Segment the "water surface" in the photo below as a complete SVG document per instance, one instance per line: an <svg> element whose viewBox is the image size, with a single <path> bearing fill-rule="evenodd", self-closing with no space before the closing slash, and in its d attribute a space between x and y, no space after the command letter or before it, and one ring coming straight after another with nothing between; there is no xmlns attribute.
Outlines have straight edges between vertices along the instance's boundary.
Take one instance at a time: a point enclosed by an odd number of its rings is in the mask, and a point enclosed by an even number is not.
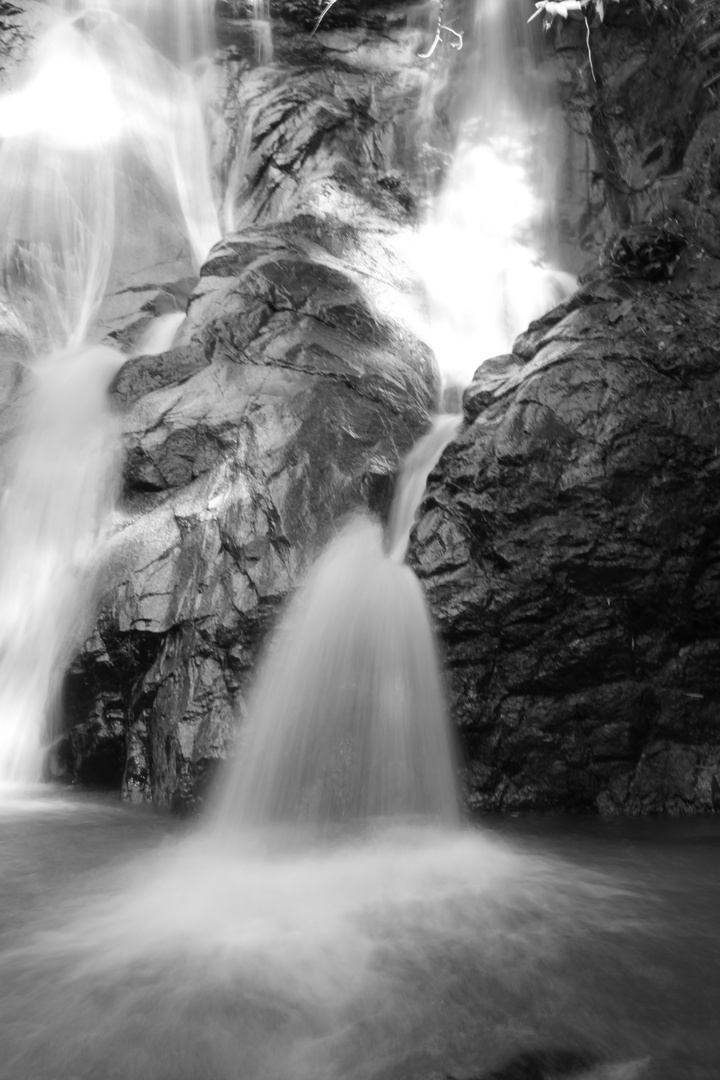
<svg viewBox="0 0 720 1080"><path fill-rule="evenodd" d="M720 1002L720 823L711 820L623 822L543 817L490 819L482 829L454 830L410 822L311 845L292 832L246 835L222 846L203 829L105 799L40 789L33 798L6 800L0 807L0 946L2 957L0 1077L21 1080L139 1077L149 1080L273 1077L282 1080L422 1077L438 1069L462 1078L477 1075L523 1050L560 1047L614 1062L648 1061L641 1075L662 1080L715 1080L720 1050L716 1019Z"/></svg>

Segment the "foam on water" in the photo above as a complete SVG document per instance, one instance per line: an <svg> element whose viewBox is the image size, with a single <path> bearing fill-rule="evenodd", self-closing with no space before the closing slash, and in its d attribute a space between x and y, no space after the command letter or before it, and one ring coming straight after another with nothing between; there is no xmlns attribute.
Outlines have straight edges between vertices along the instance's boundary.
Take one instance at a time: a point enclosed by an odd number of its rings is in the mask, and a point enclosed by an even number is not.
<svg viewBox="0 0 720 1080"><path fill-rule="evenodd" d="M591 934L594 950L602 941L611 965L622 963L620 941L636 919L630 895L617 881L550 857L536 857L483 834L416 825L377 829L362 837L321 846L270 833L248 834L233 847L204 834L79 884L76 899L66 899L2 955L6 991L0 997L6 1056L17 1072L40 1080L143 1075L150 1080L204 1077L291 1080L417 1076L436 1065L491 1062L509 1047L550 1035L578 1043L593 996L592 980L584 977L582 960Z"/></svg>

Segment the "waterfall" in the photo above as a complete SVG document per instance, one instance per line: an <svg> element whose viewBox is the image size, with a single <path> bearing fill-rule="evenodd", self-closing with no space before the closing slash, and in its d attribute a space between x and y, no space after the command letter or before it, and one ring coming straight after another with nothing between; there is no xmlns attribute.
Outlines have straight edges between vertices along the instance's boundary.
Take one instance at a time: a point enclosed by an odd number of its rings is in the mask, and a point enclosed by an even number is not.
<svg viewBox="0 0 720 1080"><path fill-rule="evenodd" d="M107 289L113 263L119 149L128 146L151 166L184 225L197 269L220 236L205 153L202 116L189 64L209 49L212 8L205 0L160 4L142 0L106 0L89 7L66 0L54 0L57 18L36 48L26 83L0 100L0 281L13 327L22 335L22 369L8 372L5 384L20 383L6 485L0 508L0 783L40 780L48 736L64 670L90 628L97 584L99 542L113 506L118 474L119 437L108 399L109 384L125 358L117 350L93 344L97 315ZM178 328L177 313L149 328L138 346L151 352L169 346Z"/></svg>
<svg viewBox="0 0 720 1080"><path fill-rule="evenodd" d="M0 272L9 301L24 327L28 347L35 355L83 344L107 285L114 243L115 213L114 171L106 144L116 136L121 123L108 75L94 42L67 21L49 32L38 48L33 76L24 88L0 101Z"/></svg>
<svg viewBox="0 0 720 1080"><path fill-rule="evenodd" d="M73 815L59 831L56 805L4 809L0 1009L4 1075L49 1080L102 1076L223 1080L372 1080L426 1076L575 1075L617 1038L630 1067L593 1069L594 1076L639 1076L651 1042L632 1014L659 1017L657 986L675 989L668 1075L687 1075L686 1043L703 1038L698 1026L683 1025L689 1008L708 1017L711 988L672 973L637 946L641 918L650 918L663 938L675 910L630 904L624 880L540 853L532 835L519 851L484 829L459 829L453 749L446 717L440 663L420 584L404 557L429 473L462 421L455 415L438 417L405 459L387 528L362 515L345 524L292 597L258 668L236 762L229 767L208 829L178 841L168 820L73 798ZM0 781L39 778L48 717L66 662L92 621L98 546L117 484L117 441L106 388L124 357L91 341L112 261L116 148L126 142L155 170L183 217L197 265L217 234L189 74L187 34L173 32L172 12L204 13L208 5L115 0L84 12L67 0L59 39L70 43L56 126L45 123L54 80L0 103L1 265L3 286L26 345L12 460L0 506ZM681 940L683 974L689 950L714 946L692 877L686 895L673 888L680 921L700 911L700 931ZM134 345L135 354L160 351L173 342L181 314L160 317ZM654 900L667 859L648 876ZM100 102L108 111L106 128L94 113ZM163 43L160 12L174 44ZM606 836L596 863L607 866Z"/></svg>
<svg viewBox="0 0 720 1080"><path fill-rule="evenodd" d="M214 0L93 0L89 3L85 0L51 0L52 5L61 13L73 15L86 13L93 16L103 13L118 16L127 24L138 28L144 39L179 68L185 69L196 60L204 58L210 53L214 42L213 23Z"/></svg>
<svg viewBox="0 0 720 1080"><path fill-rule="evenodd" d="M216 821L221 832L251 825L302 823L318 834L328 825L418 815L447 822L456 820L457 808L451 750L438 657L421 588L411 569L386 555L380 525L363 517L351 521L321 556L289 605L258 669L249 707L249 718L236 768L228 775Z"/></svg>
<svg viewBox="0 0 720 1080"><path fill-rule="evenodd" d="M269 0L253 0L253 30L255 38L256 59L259 64L266 64L271 62L273 58L273 48L272 23Z"/></svg>
<svg viewBox="0 0 720 1080"><path fill-rule="evenodd" d="M428 433L418 441L403 463L391 509L385 544L390 559L402 563L405 558L416 513L423 496L429 474L438 462L444 449L457 433L462 421L461 415L453 414L442 414L435 419Z"/></svg>
<svg viewBox="0 0 720 1080"><path fill-rule="evenodd" d="M22 428L14 446L14 459L0 509L0 781L23 782L40 780L48 714L54 707L67 663L90 631L89 618L94 595L99 535L114 504L118 442L108 400L108 385L124 359L116 350L99 346L49 355L36 365Z"/></svg>
<svg viewBox="0 0 720 1080"><path fill-rule="evenodd" d="M533 61L533 38L523 6L503 0L477 0L464 28L466 61L458 139L452 164L414 250L428 296L429 310L428 338L436 354L445 386L464 389L483 360L509 351L515 337L528 323L568 295L576 284L571 276L555 268L552 241L552 209L557 197L555 172L560 156L551 91Z"/></svg>

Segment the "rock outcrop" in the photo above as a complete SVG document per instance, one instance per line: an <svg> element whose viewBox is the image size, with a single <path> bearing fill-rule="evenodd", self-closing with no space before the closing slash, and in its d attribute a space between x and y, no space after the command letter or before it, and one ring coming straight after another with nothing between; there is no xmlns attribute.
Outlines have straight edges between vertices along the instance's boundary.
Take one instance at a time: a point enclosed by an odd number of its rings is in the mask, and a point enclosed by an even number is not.
<svg viewBox="0 0 720 1080"><path fill-rule="evenodd" d="M115 385L125 448L122 521L112 543L98 626L65 680L65 713L73 719L62 754L67 767L84 782L121 782L125 796L185 809L196 804L215 765L234 739L250 669L277 607L348 513L361 506L385 514L399 461L425 427L440 392L432 355L410 327L417 316L417 286L396 242L400 228L411 223L415 198L397 179L407 171L405 135L419 96L405 45L385 36L381 46L395 66L368 72L363 59L332 52L323 66L256 68L239 48L224 55L212 77L216 103L211 129L216 166L228 187L224 220L235 227L211 253L189 300L186 319L171 350L158 356L138 356L123 366ZM157 309L157 295L146 294L143 320L121 317L113 334L128 340ZM360 98L369 105L364 124L357 124Z"/></svg>
<svg viewBox="0 0 720 1080"><path fill-rule="evenodd" d="M468 804L475 809L577 808L626 813L718 811L720 804L720 351L716 333L720 263L696 248L685 253L673 283L649 284L607 277L587 286L520 336L512 354L483 365L465 395L467 424L431 482L410 558L425 587L443 639L451 690L451 706L465 751Z"/></svg>

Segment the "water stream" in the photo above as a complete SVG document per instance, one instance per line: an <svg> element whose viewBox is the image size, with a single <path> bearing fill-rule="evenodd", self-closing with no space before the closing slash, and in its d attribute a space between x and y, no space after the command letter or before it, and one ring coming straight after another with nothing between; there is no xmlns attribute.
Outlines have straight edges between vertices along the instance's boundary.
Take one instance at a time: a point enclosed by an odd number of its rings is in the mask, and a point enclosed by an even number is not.
<svg viewBox="0 0 720 1080"><path fill-rule="evenodd" d="M41 776L52 737L58 692L66 665L92 625L99 540L113 508L119 461L119 440L106 391L126 356L97 342L96 318L107 291L113 265L121 155L128 146L151 168L185 228L196 270L220 234L209 178L200 110L191 75L183 68L210 44L208 4L167 5L160 25L154 5L130 1L92 6L56 2L57 16L34 48L23 83L0 100L0 286L21 344L21 357L3 356L3 384L21 383L10 431L13 436L0 511L0 784L36 782ZM147 329L147 348L167 346L178 327L176 318ZM164 56L140 32L160 31Z"/></svg>

